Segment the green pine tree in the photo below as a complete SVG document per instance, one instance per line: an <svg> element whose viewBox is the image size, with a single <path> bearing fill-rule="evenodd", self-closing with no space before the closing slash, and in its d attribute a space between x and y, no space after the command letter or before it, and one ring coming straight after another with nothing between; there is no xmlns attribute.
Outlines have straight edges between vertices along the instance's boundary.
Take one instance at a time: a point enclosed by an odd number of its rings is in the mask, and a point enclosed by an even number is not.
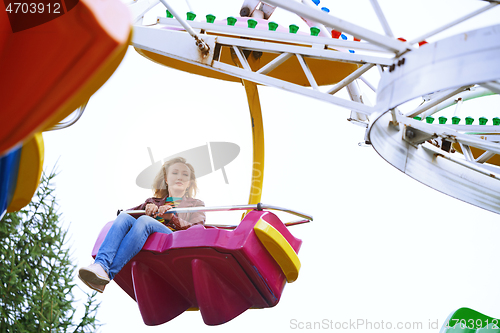
<svg viewBox="0 0 500 333"><path fill-rule="evenodd" d="M43 174L36 194L30 204L20 211L7 214L0 221L0 332L93 332L99 325L95 318L98 307L95 297L96 293L88 294L84 312L81 318L75 318L77 302L73 294L75 265L71 261L69 250L66 246L67 232L60 224L60 218L54 193L54 187L51 182L55 175L53 171L49 176Z"/></svg>

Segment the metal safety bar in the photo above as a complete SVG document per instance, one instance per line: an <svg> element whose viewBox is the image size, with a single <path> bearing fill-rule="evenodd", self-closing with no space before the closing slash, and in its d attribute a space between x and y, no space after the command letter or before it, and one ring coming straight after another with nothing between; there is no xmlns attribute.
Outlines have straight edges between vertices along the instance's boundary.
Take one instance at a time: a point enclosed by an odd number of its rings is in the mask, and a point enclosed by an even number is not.
<svg viewBox="0 0 500 333"><path fill-rule="evenodd" d="M219 229L221 229L232 230L239 226L237 225L227 225L209 224L204 224L205 227L215 227ZM310 220L304 219L300 220L298 220L284 223L285 226L287 227L301 224L310 222Z"/></svg>
<svg viewBox="0 0 500 333"><path fill-rule="evenodd" d="M178 208L170 209L167 213L183 213L202 212L225 211L250 210L256 210L260 211L265 210L273 210L282 211L299 217L306 220L311 221L313 220L313 216L293 210L285 208L259 203L257 204L243 205L221 206L205 207L201 206L201 207ZM145 213L145 210L128 210L127 213L132 214L136 214ZM299 224L296 222L290 222L289 225L295 224Z"/></svg>

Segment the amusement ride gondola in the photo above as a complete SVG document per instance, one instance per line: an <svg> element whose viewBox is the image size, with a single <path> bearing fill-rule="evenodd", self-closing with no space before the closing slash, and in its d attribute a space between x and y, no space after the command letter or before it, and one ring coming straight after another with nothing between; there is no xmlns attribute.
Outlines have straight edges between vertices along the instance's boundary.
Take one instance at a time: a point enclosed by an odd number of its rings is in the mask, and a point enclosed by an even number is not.
<svg viewBox="0 0 500 333"><path fill-rule="evenodd" d="M201 17L192 12L182 15L169 0L138 0L127 5L132 18L122 14L124 6L118 1L106 0L107 7L93 0L82 0L60 17L32 29L65 29L68 25L83 36L88 35L71 20L71 15L80 15L82 25L90 24L96 39L86 41L95 48L90 59L75 51L83 42L74 37L74 45L60 45L60 53L72 56L73 62L48 78L39 63L36 70L26 65L23 70L34 77L28 89L18 89L17 72L5 71L13 81L12 86L3 85L2 112L3 134L0 138L0 213L17 210L27 203L36 189L43 159L43 142L39 133L52 128L91 96L116 68L129 44L140 54L155 63L191 73L226 81L243 83L250 109L253 140L253 170L251 187L262 188L264 165L264 136L258 85L269 86L317 99L351 110L350 122L366 128L364 144L371 145L384 160L416 180L450 196L495 213L500 213L499 118L489 119L475 115L459 116L458 112L462 104L473 98L500 93L500 25L490 26L427 43L433 36L498 5L498 1L486 1L482 7L460 18L409 41L394 35L377 1L370 1L385 34L380 34L338 18L316 1L244 0L239 16L219 18L209 13ZM248 212L238 224L233 226L198 226L169 235L152 235L142 250L115 279L121 288L136 301L146 324L157 325L172 319L188 309L199 309L206 324L215 325L227 322L250 308L263 308L277 305L286 282L297 280L300 263L297 256L301 243L270 210L279 209L301 217L300 223L312 220L312 216L292 210L260 204L260 192L251 192L248 205L229 207L206 207L205 211L241 209ZM0 41L3 58L2 68L19 68L26 60L17 56L25 44L38 42L21 30ZM298 31L297 25L283 26L269 19L277 7L296 14L311 28L308 32ZM142 25L143 15L161 2L165 7L165 14L152 25ZM378 69L380 80L376 88L365 79L365 73ZM376 94L376 103L371 106L360 87L363 83ZM449 318L466 313L469 319L483 317L473 311L460 310ZM94 256L109 227L108 223L101 232L93 250ZM437 116L451 105L457 109L453 117ZM17 103L25 98L23 94L40 97L31 103ZM343 87L348 91L349 99L335 96ZM43 78L49 81L42 92L37 83ZM416 108L407 106L418 98L422 101ZM88 67L77 66L79 60Z"/></svg>

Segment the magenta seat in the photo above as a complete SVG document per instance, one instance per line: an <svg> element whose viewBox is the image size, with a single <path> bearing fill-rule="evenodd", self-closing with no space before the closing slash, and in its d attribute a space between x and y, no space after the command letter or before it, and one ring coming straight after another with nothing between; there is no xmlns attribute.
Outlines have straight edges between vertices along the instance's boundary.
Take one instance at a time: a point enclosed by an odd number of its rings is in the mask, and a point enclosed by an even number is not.
<svg viewBox="0 0 500 333"><path fill-rule="evenodd" d="M206 325L217 325L229 321L250 308L262 308L273 307L279 302L286 280L283 271L256 236L253 227L261 218L280 232L298 254L302 241L294 237L275 214L264 211L250 211L235 230L227 230L210 227L194 226L184 231L178 231L172 234L155 233L150 236L141 250L115 277L115 282L137 302L144 321L146 325L158 325L169 321L190 308L198 308ZM95 244L92 254L94 258L112 223L110 221L102 230Z"/></svg>

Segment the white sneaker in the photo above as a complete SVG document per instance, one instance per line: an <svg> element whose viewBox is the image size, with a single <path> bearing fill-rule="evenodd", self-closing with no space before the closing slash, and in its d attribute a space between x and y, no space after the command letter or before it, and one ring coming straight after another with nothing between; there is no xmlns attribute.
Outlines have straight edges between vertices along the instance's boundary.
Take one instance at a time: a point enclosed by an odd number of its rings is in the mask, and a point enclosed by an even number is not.
<svg viewBox="0 0 500 333"><path fill-rule="evenodd" d="M82 280L83 284L84 283L90 288L98 292L103 293L104 289L105 289L105 285L96 285L89 282L85 280L79 275L78 277Z"/></svg>
<svg viewBox="0 0 500 333"><path fill-rule="evenodd" d="M100 264L93 264L87 267L80 268L79 272L79 276L82 281L90 283L94 285L104 285L109 284L110 280L106 272Z"/></svg>

